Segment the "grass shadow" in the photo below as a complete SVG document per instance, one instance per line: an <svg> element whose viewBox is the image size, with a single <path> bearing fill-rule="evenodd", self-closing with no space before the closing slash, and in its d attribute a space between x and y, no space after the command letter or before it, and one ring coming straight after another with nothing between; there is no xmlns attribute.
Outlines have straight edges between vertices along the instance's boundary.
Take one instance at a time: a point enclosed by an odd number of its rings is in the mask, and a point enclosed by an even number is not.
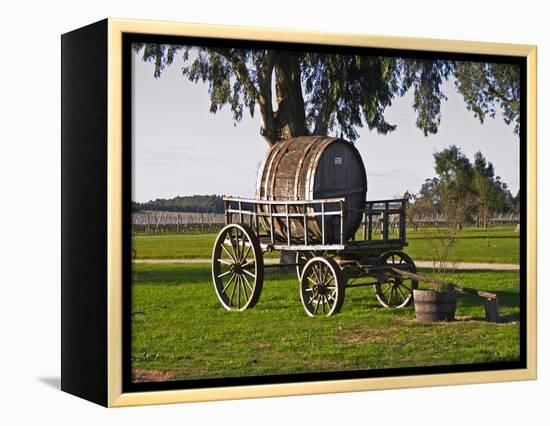
<svg viewBox="0 0 550 426"><path fill-rule="evenodd" d="M201 268L193 265L177 265L179 266L168 269L160 268L156 270L132 270L132 278L133 284L145 284L153 282L163 285L196 284L203 284L211 281L211 276L210 269Z"/></svg>
<svg viewBox="0 0 550 426"><path fill-rule="evenodd" d="M519 293L506 291L498 291L494 293L498 295L499 306L507 308L519 308ZM467 308L471 307L484 306L484 299L480 297L471 295L463 294L459 294L458 303L462 306Z"/></svg>

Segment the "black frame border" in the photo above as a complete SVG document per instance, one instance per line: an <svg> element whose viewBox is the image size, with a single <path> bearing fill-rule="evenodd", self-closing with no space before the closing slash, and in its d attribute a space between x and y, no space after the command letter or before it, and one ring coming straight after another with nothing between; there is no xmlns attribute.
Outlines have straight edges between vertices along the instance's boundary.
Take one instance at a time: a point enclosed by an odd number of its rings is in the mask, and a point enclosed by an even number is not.
<svg viewBox="0 0 550 426"><path fill-rule="evenodd" d="M123 263L122 288L122 392L135 392L208 388L250 385L260 385L337 380L426 375L431 374L460 373L521 369L527 369L527 173L527 57L416 50L279 42L162 35L131 33L123 33L122 42L122 211L122 255ZM291 51L310 51L330 53L353 53L365 55L422 59L443 59L465 61L515 64L520 66L520 252L520 361L398 368L386 369L259 376L217 378L155 382L133 383L131 379L131 270L132 266L131 251L131 181L132 177L131 128L131 83L132 79L131 58L131 45L135 42L225 47L258 48Z"/></svg>

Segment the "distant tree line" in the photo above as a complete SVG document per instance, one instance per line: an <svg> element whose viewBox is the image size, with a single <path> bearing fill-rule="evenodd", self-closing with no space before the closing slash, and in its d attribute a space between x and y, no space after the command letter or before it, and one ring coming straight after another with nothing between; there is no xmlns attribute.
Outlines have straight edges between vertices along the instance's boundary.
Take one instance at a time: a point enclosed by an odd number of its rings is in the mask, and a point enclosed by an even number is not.
<svg viewBox="0 0 550 426"><path fill-rule="evenodd" d="M224 213L223 195L194 195L192 196L179 196L169 199L157 199L142 203L132 201L132 211L137 212L147 210L161 211L184 212L213 213Z"/></svg>
<svg viewBox="0 0 550 426"><path fill-rule="evenodd" d="M445 221L456 224L460 229L465 222L474 222L479 226L488 227L491 216L495 213L512 213L519 214L520 204L520 197L519 192L514 196L500 177L496 175L493 164L486 159L482 152L476 152L473 163L466 157L458 147L453 145L441 151L434 154L436 176L425 181L418 193L411 193L407 191L405 195L410 201L409 213L412 218L425 217L442 217Z"/></svg>

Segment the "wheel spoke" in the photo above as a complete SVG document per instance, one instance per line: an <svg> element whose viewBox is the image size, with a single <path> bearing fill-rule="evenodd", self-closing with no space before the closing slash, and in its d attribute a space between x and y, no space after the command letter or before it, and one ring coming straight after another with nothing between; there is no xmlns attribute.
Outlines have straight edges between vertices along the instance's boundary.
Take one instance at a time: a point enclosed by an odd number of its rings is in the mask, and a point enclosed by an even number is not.
<svg viewBox="0 0 550 426"><path fill-rule="evenodd" d="M252 265L254 265L255 261L256 260L253 260L249 261L241 265L241 266L243 269L248 267Z"/></svg>
<svg viewBox="0 0 550 426"><path fill-rule="evenodd" d="M332 279L334 279L334 276L331 269L327 266L325 270L325 273L323 281L324 284L328 284L331 280Z"/></svg>
<svg viewBox="0 0 550 426"><path fill-rule="evenodd" d="M247 257L250 252L252 246L250 244L247 248L246 253L242 256L240 260L241 262L246 261Z"/></svg>
<svg viewBox="0 0 550 426"><path fill-rule="evenodd" d="M327 271L324 264L320 264L319 267L319 272L320 282L322 285L325 281L326 276L327 272Z"/></svg>
<svg viewBox="0 0 550 426"><path fill-rule="evenodd" d="M407 297L404 294L400 287L401 286L397 287L398 290L404 302L405 300L406 302Z"/></svg>
<svg viewBox="0 0 550 426"><path fill-rule="evenodd" d="M316 278L316 282L314 283L318 283L319 282L319 278L316 269L316 265L314 264L312 265L311 266L311 275L315 277L313 278Z"/></svg>
<svg viewBox="0 0 550 426"><path fill-rule="evenodd" d="M319 281L317 282L322 283L323 283L323 271L322 266L321 264L317 264L317 276Z"/></svg>
<svg viewBox="0 0 550 426"><path fill-rule="evenodd" d="M243 269L243 272L247 274L253 278L255 279L256 277L256 275L245 269Z"/></svg>
<svg viewBox="0 0 550 426"><path fill-rule="evenodd" d="M238 292L237 299L237 308L240 309L241 297L241 292L242 280L241 276L238 276L239 283L238 285L237 294Z"/></svg>
<svg viewBox="0 0 550 426"><path fill-rule="evenodd" d="M234 238L234 229L232 229L228 231L227 239L229 240L229 245L231 249L233 259L237 262L238 258L237 254L236 254Z"/></svg>
<svg viewBox="0 0 550 426"><path fill-rule="evenodd" d="M235 256L237 260L240 259L240 249L239 236L239 232L238 228L235 228L234 231L235 239L234 244Z"/></svg>
<svg viewBox="0 0 550 426"><path fill-rule="evenodd" d="M234 262L236 262L236 260L233 254L231 254L225 246L225 240L221 245L222 248L233 261Z"/></svg>
<svg viewBox="0 0 550 426"><path fill-rule="evenodd" d="M223 264L231 266L234 262L230 262L220 258L221 259L217 259L217 261Z"/></svg>
<svg viewBox="0 0 550 426"><path fill-rule="evenodd" d="M242 284L243 289L245 296L245 301L247 301L249 297L248 294L247 287L246 289L245 281L243 281ZM245 278L244 275L241 277Z"/></svg>
<svg viewBox="0 0 550 426"><path fill-rule="evenodd" d="M235 284L233 285L229 302L230 307L232 304L233 306L233 299L234 295L238 280L238 277L239 276L235 275L237 278L235 281Z"/></svg>
<svg viewBox="0 0 550 426"><path fill-rule="evenodd" d="M391 305L391 303L393 296L394 289L392 286L391 289L388 301L388 305Z"/></svg>
<svg viewBox="0 0 550 426"><path fill-rule="evenodd" d="M319 306L319 302L317 302L317 303L314 310L314 315L318 313L317 312ZM317 299L319 299L320 295L318 295Z"/></svg>
<svg viewBox="0 0 550 426"><path fill-rule="evenodd" d="M223 289L221 293L223 294L235 278L236 277L236 273L235 275L234 273L228 282Z"/></svg>
<svg viewBox="0 0 550 426"><path fill-rule="evenodd" d="M250 284L248 280L245 275L242 275L242 276L244 279L250 290L253 291L253 287Z"/></svg>
<svg viewBox="0 0 550 426"><path fill-rule="evenodd" d="M220 278L229 274L233 272L230 270L227 271L218 275L217 274L217 278Z"/></svg>
<svg viewBox="0 0 550 426"><path fill-rule="evenodd" d="M247 248L246 244L247 240L246 234L243 233L240 245L240 259L241 261L245 259L246 257L246 255L244 255L245 249ZM247 247L250 248L250 246Z"/></svg>
<svg viewBox="0 0 550 426"><path fill-rule="evenodd" d="M322 295L322 314L325 315L325 297L326 296Z"/></svg>

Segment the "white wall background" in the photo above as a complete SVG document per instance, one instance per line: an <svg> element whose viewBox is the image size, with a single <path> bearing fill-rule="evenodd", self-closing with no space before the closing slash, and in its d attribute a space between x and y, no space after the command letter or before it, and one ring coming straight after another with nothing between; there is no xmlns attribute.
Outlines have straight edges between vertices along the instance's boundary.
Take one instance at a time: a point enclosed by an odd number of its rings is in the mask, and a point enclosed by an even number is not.
<svg viewBox="0 0 550 426"><path fill-rule="evenodd" d="M20 1L1 2L0 131L0 209L2 229L0 236L0 424L158 425L173 424L307 424L314 421L333 426L348 423L397 425L430 424L462 425L473 424L508 425L549 423L548 398L550 391L548 328L550 306L549 291L548 242L539 241L539 381L532 382L480 385L208 403L107 410L58 391L59 375L60 315L60 34L108 16L179 21L262 26L330 31L539 44L539 237L548 233L549 197L545 190L549 175L550 156L546 141L549 96L546 76L550 71L546 53L550 45L547 15L540 1L463 1L458 2L394 0L390 2L341 0L334 2L279 0L263 4L258 1L219 1L195 2L158 0L154 1Z"/></svg>

